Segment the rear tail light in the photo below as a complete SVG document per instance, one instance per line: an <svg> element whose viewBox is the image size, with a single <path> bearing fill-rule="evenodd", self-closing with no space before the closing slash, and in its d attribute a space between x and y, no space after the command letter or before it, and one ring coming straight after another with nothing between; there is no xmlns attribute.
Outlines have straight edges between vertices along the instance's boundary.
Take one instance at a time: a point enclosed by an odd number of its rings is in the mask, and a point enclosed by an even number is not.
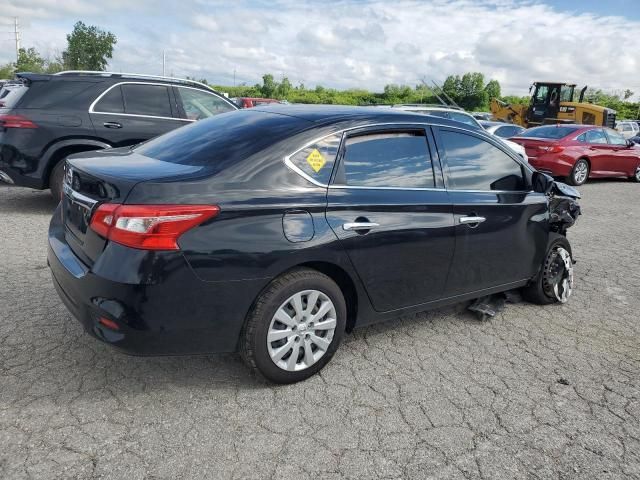
<svg viewBox="0 0 640 480"><path fill-rule="evenodd" d="M219 206L203 205L135 205L103 204L96 211L91 220L90 226L95 232L111 241L130 247L147 250L178 250L178 238L187 231L209 219L217 216L220 210Z"/></svg>
<svg viewBox="0 0 640 480"><path fill-rule="evenodd" d="M37 125L27 118L20 115L16 115L0 114L0 128L22 128L33 129L37 128Z"/></svg>
<svg viewBox="0 0 640 480"><path fill-rule="evenodd" d="M559 145L554 145L552 146L539 146L538 148L543 151L547 153L561 153L564 149L564 147Z"/></svg>

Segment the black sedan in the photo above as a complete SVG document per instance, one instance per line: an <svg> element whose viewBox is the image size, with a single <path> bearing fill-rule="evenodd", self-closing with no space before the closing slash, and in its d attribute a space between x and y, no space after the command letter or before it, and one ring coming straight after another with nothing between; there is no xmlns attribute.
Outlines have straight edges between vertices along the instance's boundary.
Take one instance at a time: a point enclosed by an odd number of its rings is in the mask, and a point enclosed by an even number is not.
<svg viewBox="0 0 640 480"><path fill-rule="evenodd" d="M90 334L131 354L172 354L239 351L250 366L271 381L285 383L303 380L321 369L333 356L346 330L410 313L522 287L527 298L541 304L567 301L573 286L571 249L565 234L578 215L577 192L531 169L497 139L477 128L439 118L391 110L339 107L274 106L223 114L168 133L134 148L114 149L75 155L66 164L63 198L50 223L48 258L55 286L63 302Z"/></svg>

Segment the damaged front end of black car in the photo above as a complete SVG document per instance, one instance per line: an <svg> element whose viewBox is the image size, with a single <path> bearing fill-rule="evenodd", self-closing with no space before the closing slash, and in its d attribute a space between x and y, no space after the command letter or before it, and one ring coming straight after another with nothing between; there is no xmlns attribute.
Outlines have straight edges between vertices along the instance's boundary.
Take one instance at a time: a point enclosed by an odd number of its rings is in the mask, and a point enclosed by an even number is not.
<svg viewBox="0 0 640 480"><path fill-rule="evenodd" d="M535 171L532 178L533 188L536 192L544 193L548 197L549 213L549 244L544 261L539 272L521 292L523 297L527 300L539 304L566 303L572 293L574 284L573 266L576 262L573 257L572 250L566 236L567 229L573 226L581 214L581 210L578 200L581 196L578 190L564 183L555 181L551 176ZM495 315L504 309L506 303L515 303L521 300L519 292L512 291L478 298L468 306L469 310L475 313L480 320L485 320Z"/></svg>

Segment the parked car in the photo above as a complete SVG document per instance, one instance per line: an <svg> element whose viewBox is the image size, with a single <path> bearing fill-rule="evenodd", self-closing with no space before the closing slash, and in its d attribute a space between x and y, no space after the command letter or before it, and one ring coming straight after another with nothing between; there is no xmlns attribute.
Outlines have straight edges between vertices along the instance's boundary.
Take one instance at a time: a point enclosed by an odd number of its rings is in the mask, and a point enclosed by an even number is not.
<svg viewBox="0 0 640 480"><path fill-rule="evenodd" d="M499 137L504 139L508 139L519 134L525 130L524 128L518 125L501 122L480 121L481 126L488 132Z"/></svg>
<svg viewBox="0 0 640 480"><path fill-rule="evenodd" d="M471 112L471 115L476 119L480 121L492 121L493 117L491 113L489 112Z"/></svg>
<svg viewBox="0 0 640 480"><path fill-rule="evenodd" d="M234 104L205 85L193 81L162 77L104 72L86 72L70 71L52 75L25 73L16 74L19 84L2 101L5 105L0 107L0 178L10 183L37 189L50 188L55 198L60 198L63 170L63 160L69 155L76 152L134 145L197 120L237 109Z"/></svg>
<svg viewBox="0 0 640 480"><path fill-rule="evenodd" d="M127 352L138 354L167 354L240 351L247 364L273 382L297 382L319 371L333 356L346 330L402 315L524 286L527 298L542 304L567 301L573 286L571 248L565 234L579 212L575 191L566 186L562 196L551 178L536 172L494 136L446 119L386 109L322 106L272 106L220 115L168 133L138 146L78 154L67 159L63 199L50 222L48 259L55 287L65 305L93 336Z"/></svg>
<svg viewBox="0 0 640 480"><path fill-rule="evenodd" d="M640 127L636 121L626 120L617 121L615 126L617 131L625 138L630 138L636 136L640 131Z"/></svg>
<svg viewBox="0 0 640 480"><path fill-rule="evenodd" d="M531 165L540 171L559 177L566 177L568 182L573 185L583 185L589 178L612 177L625 177L640 182L640 148L613 129L586 125L549 125L529 129L510 139L525 147Z"/></svg>
<svg viewBox="0 0 640 480"><path fill-rule="evenodd" d="M275 99L266 98L250 97L239 97L234 100L236 100L236 105L240 108L252 108L257 106L261 106L271 104L278 104L282 102Z"/></svg>
<svg viewBox="0 0 640 480"><path fill-rule="evenodd" d="M470 114L461 109L457 108L442 106L437 106L418 104L403 104L401 105L394 105L393 108L399 109L410 112L419 113L445 118L460 122L477 128L484 129L480 122ZM522 157L523 160L527 161L527 157L524 148L518 144L510 141L508 139L499 137L504 143Z"/></svg>

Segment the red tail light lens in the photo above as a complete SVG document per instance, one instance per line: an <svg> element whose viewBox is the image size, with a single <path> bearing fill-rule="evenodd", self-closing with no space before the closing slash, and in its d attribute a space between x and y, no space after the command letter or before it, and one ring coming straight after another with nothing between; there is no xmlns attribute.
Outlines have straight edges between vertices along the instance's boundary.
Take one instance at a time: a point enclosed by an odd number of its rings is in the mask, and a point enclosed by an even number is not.
<svg viewBox="0 0 640 480"><path fill-rule="evenodd" d="M149 250L178 250L178 238L187 231L205 221L218 215L220 210L219 206L203 205L133 205L103 204L96 211L91 220L90 226L95 232L111 241L134 248Z"/></svg>
<svg viewBox="0 0 640 480"><path fill-rule="evenodd" d="M33 129L37 128L37 125L27 118L23 116L19 115L10 115L0 114L0 128L22 128Z"/></svg>
<svg viewBox="0 0 640 480"><path fill-rule="evenodd" d="M564 147L559 145L554 145L552 146L543 146L537 147L541 150L547 153L561 153L564 149Z"/></svg>

